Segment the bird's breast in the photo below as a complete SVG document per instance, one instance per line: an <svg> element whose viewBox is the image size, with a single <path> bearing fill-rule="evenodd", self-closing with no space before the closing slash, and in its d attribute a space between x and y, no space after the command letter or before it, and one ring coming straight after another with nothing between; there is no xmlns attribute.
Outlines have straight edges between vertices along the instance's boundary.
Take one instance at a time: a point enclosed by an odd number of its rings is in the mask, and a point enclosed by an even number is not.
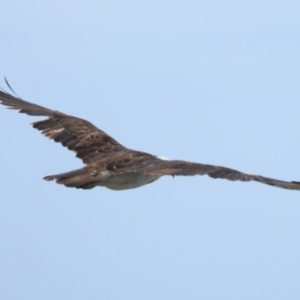
<svg viewBox="0 0 300 300"><path fill-rule="evenodd" d="M120 190L131 189L139 187L153 182L160 178L162 176L151 175L139 173L135 173L131 172L133 173L128 173L117 175L113 175L106 178L100 181L99 181L98 185L100 186L104 186L110 189L115 190Z"/></svg>

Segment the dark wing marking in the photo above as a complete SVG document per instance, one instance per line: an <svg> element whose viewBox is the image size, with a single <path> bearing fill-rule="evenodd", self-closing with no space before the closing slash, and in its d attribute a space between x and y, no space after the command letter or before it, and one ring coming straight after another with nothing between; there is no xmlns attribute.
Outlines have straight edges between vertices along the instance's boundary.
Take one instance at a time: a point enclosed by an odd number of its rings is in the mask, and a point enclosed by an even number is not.
<svg viewBox="0 0 300 300"><path fill-rule="evenodd" d="M185 176L204 175L208 175L212 178L216 178L227 179L233 181L242 181L246 182L251 181L255 181L277 187L288 189L296 190L300 190L300 182L293 181L289 182L279 180L265 177L258 175L253 175L240 172L236 170L224 167L218 166L181 161L176 160L170 161L161 160L156 158L150 158L144 161L139 161L126 167L125 170L127 172L140 172L146 174L157 175L159 176L168 175L176 176L180 175ZM115 173L125 172L121 169L117 169Z"/></svg>
<svg viewBox="0 0 300 300"><path fill-rule="evenodd" d="M19 110L22 113L35 116L48 116L49 118L45 120L36 122L33 123L33 127L41 131L46 136L55 141L60 143L67 148L76 152L76 156L82 160L86 164L114 155L117 151L126 151L126 148L124 147L111 137L88 121L61 113L23 100L12 95L0 89L0 102L11 109Z"/></svg>

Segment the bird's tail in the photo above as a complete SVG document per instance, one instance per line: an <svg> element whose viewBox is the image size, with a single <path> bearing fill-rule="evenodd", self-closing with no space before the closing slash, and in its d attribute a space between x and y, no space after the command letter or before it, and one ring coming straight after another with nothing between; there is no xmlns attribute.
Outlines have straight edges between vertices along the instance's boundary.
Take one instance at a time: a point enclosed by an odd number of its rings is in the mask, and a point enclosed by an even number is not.
<svg viewBox="0 0 300 300"><path fill-rule="evenodd" d="M90 172L91 171L87 168L83 168L75 170L64 173L54 175L50 175L43 178L44 180L49 181L56 180L56 183L65 185L67 187L72 187L86 189L90 189L96 186L98 184L97 183Z"/></svg>

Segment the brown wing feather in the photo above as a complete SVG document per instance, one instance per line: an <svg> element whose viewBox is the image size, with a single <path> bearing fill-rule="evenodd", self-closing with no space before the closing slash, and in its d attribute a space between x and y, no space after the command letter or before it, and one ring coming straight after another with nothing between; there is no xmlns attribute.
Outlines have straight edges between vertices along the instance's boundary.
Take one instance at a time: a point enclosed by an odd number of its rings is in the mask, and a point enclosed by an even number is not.
<svg viewBox="0 0 300 300"><path fill-rule="evenodd" d="M144 161L136 161L134 164L130 163L124 168L115 168L115 170L112 168L109 169L116 174L123 173L124 171L129 172L141 172L145 174L156 175L160 176L167 175L177 176L181 175L183 176L206 175L210 176L212 178L218 178L225 179L233 181L242 181L246 182L251 181L255 181L273 186L287 189L300 190L300 182L293 181L289 182L279 180L265 177L258 175L253 175L240 172L236 170L224 167L218 166L181 161L175 160L167 161L149 157L149 159ZM117 166L119 164L113 164Z"/></svg>
<svg viewBox="0 0 300 300"><path fill-rule="evenodd" d="M11 109L19 110L22 113L35 116L48 116L49 118L45 120L32 123L33 127L41 131L46 136L55 141L60 143L67 148L76 152L76 156L82 160L86 164L114 155L116 151L126 151L126 148L124 147L111 137L88 121L61 113L23 100L12 95L4 91L0 91L0 102Z"/></svg>

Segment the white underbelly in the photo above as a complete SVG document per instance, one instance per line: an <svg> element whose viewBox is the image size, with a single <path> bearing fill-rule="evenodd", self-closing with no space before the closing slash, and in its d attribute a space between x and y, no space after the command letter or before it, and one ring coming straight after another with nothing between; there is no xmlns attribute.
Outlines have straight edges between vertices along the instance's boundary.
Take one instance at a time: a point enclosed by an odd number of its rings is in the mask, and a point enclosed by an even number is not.
<svg viewBox="0 0 300 300"><path fill-rule="evenodd" d="M115 190L133 189L153 182L160 178L162 176L151 175L147 175L139 173L126 173L126 174L110 176L102 180L97 184L100 186L104 186L110 189Z"/></svg>

